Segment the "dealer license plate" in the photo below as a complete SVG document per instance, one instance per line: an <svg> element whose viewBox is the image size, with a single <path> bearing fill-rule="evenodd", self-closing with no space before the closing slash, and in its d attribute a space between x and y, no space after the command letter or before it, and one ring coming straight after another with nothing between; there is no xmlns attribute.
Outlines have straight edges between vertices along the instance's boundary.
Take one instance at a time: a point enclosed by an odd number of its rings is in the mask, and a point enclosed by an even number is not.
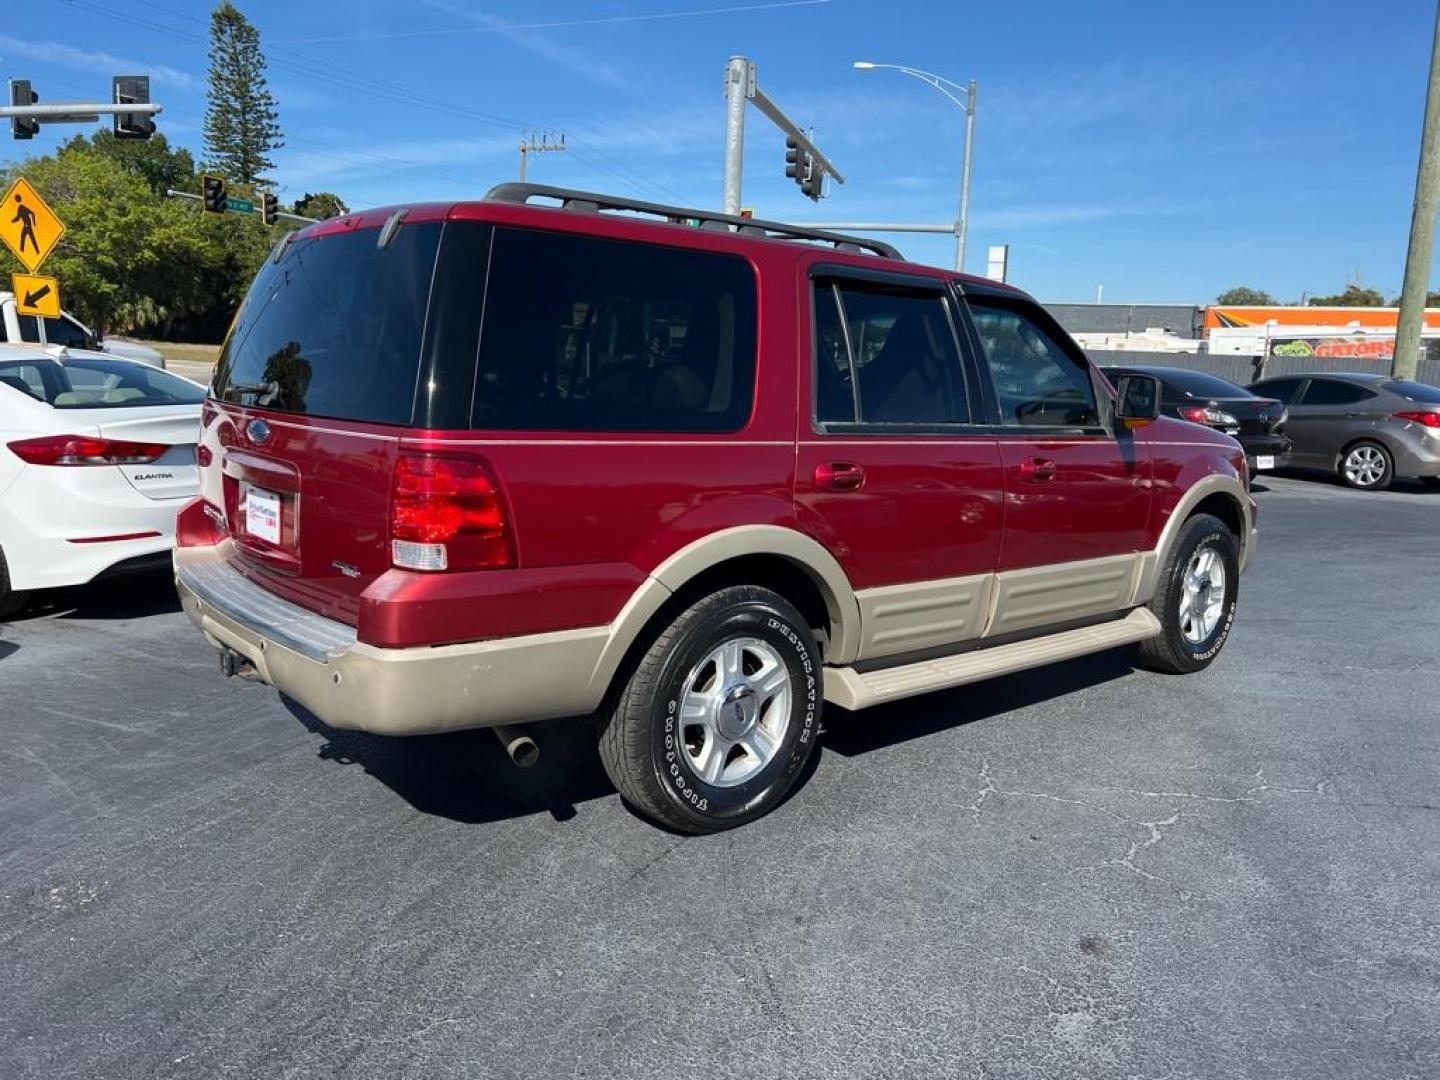
<svg viewBox="0 0 1440 1080"><path fill-rule="evenodd" d="M258 488L252 487L247 492L245 507L245 526L248 533L257 538L276 545L280 545L281 531L281 496Z"/></svg>
<svg viewBox="0 0 1440 1080"><path fill-rule="evenodd" d="M1258 455L1256 458L1256 466L1257 470L1271 470L1275 468L1275 455Z"/></svg>

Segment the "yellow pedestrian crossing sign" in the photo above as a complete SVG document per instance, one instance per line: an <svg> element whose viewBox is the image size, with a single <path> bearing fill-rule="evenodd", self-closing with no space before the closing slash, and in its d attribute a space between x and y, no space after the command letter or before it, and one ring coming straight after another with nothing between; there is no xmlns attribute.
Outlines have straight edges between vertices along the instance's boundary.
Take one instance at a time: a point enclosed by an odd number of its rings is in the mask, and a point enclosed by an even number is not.
<svg viewBox="0 0 1440 1080"><path fill-rule="evenodd" d="M12 285L18 314L52 318L58 318L60 314L59 282L53 277L22 274L17 273L12 275Z"/></svg>
<svg viewBox="0 0 1440 1080"><path fill-rule="evenodd" d="M44 262L66 231L64 225L24 177L15 180L0 202L0 237L30 273L34 273Z"/></svg>

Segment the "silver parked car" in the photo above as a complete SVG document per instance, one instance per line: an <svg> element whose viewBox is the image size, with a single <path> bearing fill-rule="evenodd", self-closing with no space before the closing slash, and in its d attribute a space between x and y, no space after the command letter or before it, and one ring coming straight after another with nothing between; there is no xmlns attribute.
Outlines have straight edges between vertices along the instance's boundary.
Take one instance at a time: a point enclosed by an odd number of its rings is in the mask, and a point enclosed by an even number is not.
<svg viewBox="0 0 1440 1080"><path fill-rule="evenodd" d="M1440 486L1440 388L1417 382L1394 379L1387 375L1319 373L1265 379L1248 387L1253 393L1281 400L1289 406L1286 433L1294 444L1287 464L1333 470L1347 485L1364 490L1384 490L1396 476L1418 478L1429 486Z"/></svg>

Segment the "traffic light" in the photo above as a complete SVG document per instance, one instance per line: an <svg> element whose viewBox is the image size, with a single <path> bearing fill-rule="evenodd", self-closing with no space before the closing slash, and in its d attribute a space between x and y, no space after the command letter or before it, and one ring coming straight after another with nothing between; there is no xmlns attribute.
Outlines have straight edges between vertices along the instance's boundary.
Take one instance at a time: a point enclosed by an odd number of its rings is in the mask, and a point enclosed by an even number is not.
<svg viewBox="0 0 1440 1080"><path fill-rule="evenodd" d="M112 81L112 100L114 104L150 104L149 76L113 76ZM157 127L152 116L145 113L117 113L113 114L113 134L116 139L149 139Z"/></svg>
<svg viewBox="0 0 1440 1080"><path fill-rule="evenodd" d="M785 174L787 178L794 180L797 184L802 182L803 178L804 160L796 140L792 137L787 137L785 161L786 161Z"/></svg>
<svg viewBox="0 0 1440 1080"><path fill-rule="evenodd" d="M39 95L31 89L29 80L10 80L10 103L12 107L22 107L38 103ZM33 118L11 117L12 136L16 139L31 139L40 131L40 122Z"/></svg>
<svg viewBox="0 0 1440 1080"><path fill-rule="evenodd" d="M275 194L267 192L262 195L262 219L265 225L275 225L278 220L278 199Z"/></svg>
<svg viewBox="0 0 1440 1080"><path fill-rule="evenodd" d="M802 193L813 200L819 201L823 193L824 170L812 159L807 156L807 172L800 184Z"/></svg>
<svg viewBox="0 0 1440 1080"><path fill-rule="evenodd" d="M224 213L226 209L226 183L222 177L211 175L203 175L202 180L203 207L205 211L216 213Z"/></svg>

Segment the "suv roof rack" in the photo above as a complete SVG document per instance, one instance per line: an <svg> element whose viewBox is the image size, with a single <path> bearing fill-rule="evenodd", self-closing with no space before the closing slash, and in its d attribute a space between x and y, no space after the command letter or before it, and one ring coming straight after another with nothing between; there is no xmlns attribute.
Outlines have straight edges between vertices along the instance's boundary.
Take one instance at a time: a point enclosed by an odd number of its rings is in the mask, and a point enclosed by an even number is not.
<svg viewBox="0 0 1440 1080"><path fill-rule="evenodd" d="M770 221L641 201L545 185L517 182L507 182L495 186L485 195L486 200L524 205L536 197L559 200L562 209L581 212L624 211L653 215L672 223L698 221L700 227L774 239L797 239L832 244L836 250L859 253L866 252L882 257L903 260L901 253L893 246L881 241Z"/></svg>

